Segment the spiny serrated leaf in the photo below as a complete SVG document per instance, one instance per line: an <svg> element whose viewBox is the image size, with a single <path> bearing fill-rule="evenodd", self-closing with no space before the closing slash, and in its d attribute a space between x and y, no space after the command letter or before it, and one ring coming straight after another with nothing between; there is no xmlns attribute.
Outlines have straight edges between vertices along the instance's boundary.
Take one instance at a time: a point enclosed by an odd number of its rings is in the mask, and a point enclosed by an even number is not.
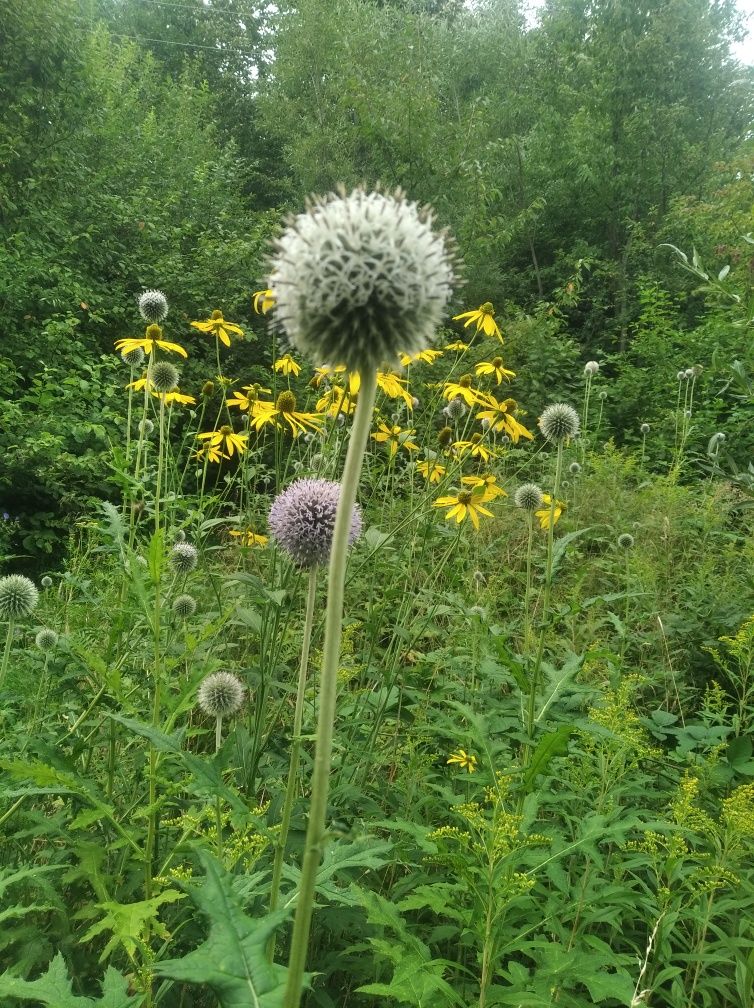
<svg viewBox="0 0 754 1008"><path fill-rule="evenodd" d="M85 943L105 931L111 932L112 936L99 958L100 963L105 959L121 944L131 957L142 942L148 924L159 933L165 930L158 919L159 909L164 903L171 903L183 898L183 894L173 889L167 889L152 899L126 904L110 901L97 904L97 908L104 911L104 916L82 937L81 942Z"/></svg>
<svg viewBox="0 0 754 1008"><path fill-rule="evenodd" d="M35 980L30 981L4 973L0 977L0 998L10 997L54 1008L140 1008L143 1002L143 995L128 995L126 979L112 968L107 970L103 986L103 997L98 999L74 995L63 956L59 952L50 964L46 973Z"/></svg>
<svg viewBox="0 0 754 1008"><path fill-rule="evenodd" d="M208 852L200 851L198 856L206 873L202 888L186 887L196 907L210 919L210 930L206 942L180 959L161 962L155 969L160 976L194 984L206 984L216 995L222 1008L282 1008L287 969L267 959L267 945L276 928L289 916L287 910L273 913L260 920L254 920L246 915L240 898L233 887L233 879Z"/></svg>

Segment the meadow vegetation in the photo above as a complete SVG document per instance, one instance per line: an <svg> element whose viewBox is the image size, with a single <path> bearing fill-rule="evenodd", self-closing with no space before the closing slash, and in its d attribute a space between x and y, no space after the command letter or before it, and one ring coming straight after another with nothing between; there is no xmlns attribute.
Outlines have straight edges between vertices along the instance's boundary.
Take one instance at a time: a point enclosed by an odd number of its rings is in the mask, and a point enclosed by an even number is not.
<svg viewBox="0 0 754 1008"><path fill-rule="evenodd" d="M0 439L0 1004L80 1008L491 1008L495 1007L734 1008L754 1004L754 624L752 283L750 74L725 55L737 30L732 8L667 0L647 23L633 6L551 2L531 30L516 6L349 1L247 11L231 1L190 12L116 1L9 2L5 83L18 88L2 119ZM388 256L416 255L367 313L354 295L367 267L348 241L302 268L293 227L270 259L269 242L306 191L378 177L432 203L460 249L465 283L452 297L458 262L438 227L399 200ZM315 313L344 260L352 267L336 313ZM615 79L610 55L634 45L643 70Z"/></svg>

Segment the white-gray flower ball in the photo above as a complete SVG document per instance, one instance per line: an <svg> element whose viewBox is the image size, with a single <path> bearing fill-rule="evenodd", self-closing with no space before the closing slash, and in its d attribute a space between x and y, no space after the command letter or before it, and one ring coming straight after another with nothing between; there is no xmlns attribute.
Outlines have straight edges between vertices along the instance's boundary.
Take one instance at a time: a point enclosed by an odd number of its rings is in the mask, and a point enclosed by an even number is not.
<svg viewBox="0 0 754 1008"><path fill-rule="evenodd" d="M151 289L143 292L138 298L138 309L142 318L149 323L159 323L168 315L168 304L167 299L162 291Z"/></svg>
<svg viewBox="0 0 754 1008"><path fill-rule="evenodd" d="M519 486L515 492L514 497L514 501L515 505L523 510L533 512L540 508L543 502L543 491L538 485L531 483L526 483Z"/></svg>
<svg viewBox="0 0 754 1008"><path fill-rule="evenodd" d="M219 718L229 717L236 713L243 704L244 696L244 687L238 678L231 673L220 671L207 676L200 685L197 698L200 709L206 714L212 717Z"/></svg>
<svg viewBox="0 0 754 1008"><path fill-rule="evenodd" d="M415 353L427 346L444 316L456 278L453 253L445 235L432 230L432 215L398 193L391 195L357 189L349 195L333 195L314 201L307 211L292 219L279 241L271 266L269 285L276 297L276 319L293 345L318 363L344 364L351 372L377 366L393 358L400 351Z"/></svg>
<svg viewBox="0 0 754 1008"><path fill-rule="evenodd" d="M561 441L578 436L580 428L580 422L578 414L574 408L564 403L554 403L545 408L538 422L541 432L548 441Z"/></svg>
<svg viewBox="0 0 754 1008"><path fill-rule="evenodd" d="M188 574L196 567L198 559L198 551L193 545L187 542L178 542L172 548L170 554L171 561L174 568L179 574Z"/></svg>
<svg viewBox="0 0 754 1008"><path fill-rule="evenodd" d="M600 365L597 361L591 360L586 363L584 367L584 372L585 376L589 377L595 375L600 369Z"/></svg>
<svg viewBox="0 0 754 1008"><path fill-rule="evenodd" d="M49 651L55 648L59 639L57 632L49 628L42 628L36 633L35 640L36 646L42 651Z"/></svg>
<svg viewBox="0 0 754 1008"><path fill-rule="evenodd" d="M39 597L38 590L31 580L23 575L12 574L0 578L0 620L6 621L22 618L30 614L37 605Z"/></svg>

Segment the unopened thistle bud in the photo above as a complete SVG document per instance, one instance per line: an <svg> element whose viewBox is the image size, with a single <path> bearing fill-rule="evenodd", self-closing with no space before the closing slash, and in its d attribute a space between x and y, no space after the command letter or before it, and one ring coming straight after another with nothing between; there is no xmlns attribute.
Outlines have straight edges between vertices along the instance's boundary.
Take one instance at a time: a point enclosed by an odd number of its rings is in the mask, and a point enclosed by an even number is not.
<svg viewBox="0 0 754 1008"><path fill-rule="evenodd" d="M151 378L151 384L154 390L161 394L169 393L178 386L179 378L179 373L176 367L168 361L158 361L152 365Z"/></svg>
<svg viewBox="0 0 754 1008"><path fill-rule="evenodd" d="M641 424L640 429L640 433L645 436L650 432L651 428L649 424L645 422Z"/></svg>
<svg viewBox="0 0 754 1008"><path fill-rule="evenodd" d="M137 299L139 313L143 319L149 323L158 323L166 318L168 311L168 303L164 293L158 290L150 289L143 292Z"/></svg>
<svg viewBox="0 0 754 1008"><path fill-rule="evenodd" d="M629 550L634 546L634 537L629 533L621 533L617 539L617 544L620 549Z"/></svg>
<svg viewBox="0 0 754 1008"><path fill-rule="evenodd" d="M454 437L452 429L449 427L444 427L438 432L437 439L441 447L446 447L450 444Z"/></svg>
<svg viewBox="0 0 754 1008"><path fill-rule="evenodd" d="M57 633L53 630L49 628L42 628L36 633L35 640L36 645L42 652L53 650L57 645L59 638Z"/></svg>
<svg viewBox="0 0 754 1008"><path fill-rule="evenodd" d="M154 423L150 419L146 418L139 421L138 428L140 433L145 436L149 436L154 430Z"/></svg>
<svg viewBox="0 0 754 1008"><path fill-rule="evenodd" d="M39 597L38 589L29 578L21 575L12 574L0 578L0 620L6 621L19 619L29 615L37 605Z"/></svg>
<svg viewBox="0 0 754 1008"><path fill-rule="evenodd" d="M145 357L144 352L141 347L136 347L129 351L120 353L122 360L131 367L138 367L142 365Z"/></svg>
<svg viewBox="0 0 754 1008"><path fill-rule="evenodd" d="M292 219L277 245L277 252L271 264L270 287L276 299L276 316L291 343L306 355L331 365L344 364L350 372L376 367L402 350L412 354L426 348L443 317L455 280L453 255L445 236L432 231L432 214L407 201L402 194L388 195L356 189L348 196L332 195L315 201L306 212Z"/></svg>
<svg viewBox="0 0 754 1008"><path fill-rule="evenodd" d="M514 495L514 502L517 507L523 510L531 512L535 511L541 507L543 502L543 492L540 487L532 483L525 483L518 487Z"/></svg>
<svg viewBox="0 0 754 1008"><path fill-rule="evenodd" d="M202 387L201 392L202 397L207 398L211 398L213 395L215 390L215 386L213 381L209 380L210 381L206 381Z"/></svg>
<svg viewBox="0 0 754 1008"><path fill-rule="evenodd" d="M570 464L569 468L569 472L573 475L577 475L581 473L582 469L581 465L575 461Z"/></svg>
<svg viewBox="0 0 754 1008"><path fill-rule="evenodd" d="M578 436L580 426L580 422L578 414L574 408L564 403L555 403L546 407L539 420L539 427L546 440L558 442Z"/></svg>
<svg viewBox="0 0 754 1008"><path fill-rule="evenodd" d="M48 589L53 586L53 581L51 577L45 575L41 580L40 584L44 589Z"/></svg>
<svg viewBox="0 0 754 1008"><path fill-rule="evenodd" d="M459 397L458 397L451 400L444 409L443 411L448 418L454 422L457 422L463 418L467 412L467 408L463 400Z"/></svg>
<svg viewBox="0 0 754 1008"><path fill-rule="evenodd" d="M223 718L231 716L239 710L243 703L245 690L239 679L231 673L225 672L216 672L206 677L200 685L197 698L200 709L207 715L217 718Z"/></svg>
<svg viewBox="0 0 754 1008"><path fill-rule="evenodd" d="M195 614L197 607L196 601L190 594L181 594L174 599L172 606L173 610L179 618L184 619L190 618Z"/></svg>
<svg viewBox="0 0 754 1008"><path fill-rule="evenodd" d="M173 547L170 554L172 564L177 573L182 574L188 574L196 567L198 560L198 551L193 545L187 542L178 542Z"/></svg>

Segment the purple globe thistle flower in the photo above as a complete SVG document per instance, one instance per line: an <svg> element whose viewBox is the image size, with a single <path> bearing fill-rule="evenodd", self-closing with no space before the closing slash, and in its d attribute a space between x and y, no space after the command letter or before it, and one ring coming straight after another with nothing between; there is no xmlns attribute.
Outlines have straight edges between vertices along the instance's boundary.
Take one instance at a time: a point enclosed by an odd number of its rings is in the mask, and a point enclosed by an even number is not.
<svg viewBox="0 0 754 1008"><path fill-rule="evenodd" d="M303 478L295 481L273 501L269 516L269 525L272 536L283 550L300 566L306 568L329 561L340 489L339 483L317 478L313 479ZM360 508L355 504L351 519L348 544L354 543L362 531L362 517Z"/></svg>

